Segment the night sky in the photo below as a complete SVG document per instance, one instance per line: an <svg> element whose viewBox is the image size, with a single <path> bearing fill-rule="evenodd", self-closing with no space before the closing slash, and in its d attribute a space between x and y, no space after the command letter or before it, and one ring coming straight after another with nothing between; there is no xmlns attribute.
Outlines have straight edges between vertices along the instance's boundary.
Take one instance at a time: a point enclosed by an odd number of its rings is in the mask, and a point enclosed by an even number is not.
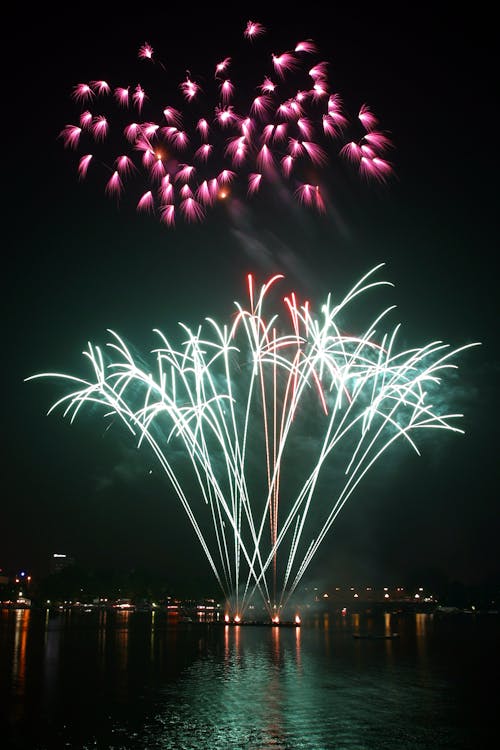
<svg viewBox="0 0 500 750"><path fill-rule="evenodd" d="M482 345L463 354L449 394L452 409L464 413L464 435L443 434L422 442L422 457L409 452L388 459L348 502L310 569L312 578L330 583L399 581L432 574L474 583L498 574L498 429L497 178L494 110L497 85L488 18L475 7L451 14L398 4L377 10L372 3L341 6L326 17L323 5L306 4L300 13L283 6L236 4L222 11L166 4L126 12L107 3L105 12L95 4L9 11L5 24L3 172L4 182L3 302L4 410L3 488L0 518L0 567L10 572L23 567L43 575L53 552L65 552L83 565L164 570L179 589L184 579L199 577L213 590L212 575L181 507L157 469L120 431L106 430L104 421L86 416L74 424L45 412L65 387L56 381L23 382L26 377L45 370L84 374L82 352L88 340L104 344L108 327L121 333L145 352L156 343L151 330L174 331L179 320L194 326L208 315L225 320L245 294L245 275L252 271L261 282L276 271L285 274L284 292L292 289L321 303L329 290L340 295L376 264L385 263L382 276L395 284L380 303L398 305L392 323L402 322L405 340L418 345L438 338L455 346L477 341ZM65 148L58 134L77 115L70 93L75 83L102 78L115 82L139 79L137 49L146 41L177 69L212 75L214 64L229 54L237 61L247 20L258 20L270 30L265 48L277 53L312 37L330 66L328 76L351 112L367 101L396 145L390 156L397 175L385 185L368 185L337 165L329 176L331 207L323 217L297 204L247 200L244 221L237 222L225 207L218 208L201 224L178 223L174 229L106 197L102 180L77 181L77 153Z"/></svg>

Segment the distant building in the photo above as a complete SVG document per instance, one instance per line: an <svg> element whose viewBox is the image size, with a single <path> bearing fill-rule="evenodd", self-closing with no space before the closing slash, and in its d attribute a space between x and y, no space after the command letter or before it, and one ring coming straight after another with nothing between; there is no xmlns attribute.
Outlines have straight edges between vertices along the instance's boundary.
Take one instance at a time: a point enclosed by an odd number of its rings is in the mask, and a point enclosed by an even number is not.
<svg viewBox="0 0 500 750"><path fill-rule="evenodd" d="M53 553L50 564L50 573L52 574L57 573L66 568L74 564L74 559L66 554L58 553Z"/></svg>

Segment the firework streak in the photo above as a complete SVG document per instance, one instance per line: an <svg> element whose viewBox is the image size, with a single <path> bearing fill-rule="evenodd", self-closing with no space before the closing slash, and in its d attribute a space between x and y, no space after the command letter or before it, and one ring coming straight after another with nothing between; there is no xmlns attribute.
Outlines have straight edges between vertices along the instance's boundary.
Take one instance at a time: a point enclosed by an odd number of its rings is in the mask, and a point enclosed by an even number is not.
<svg viewBox="0 0 500 750"><path fill-rule="evenodd" d="M337 305L330 295L317 315L293 293L284 298L284 321L276 314L268 318L264 311L282 276L274 276L258 290L251 275L248 279L249 305L235 303L237 311L230 324L219 325L211 318L194 331L181 323L182 341L177 345L156 329L160 345L152 351L152 366L145 369L120 336L110 330L109 356L90 342L85 353L93 372L90 380L58 373L42 373L28 378L52 377L68 380L75 389L55 402L48 413L61 406L72 422L85 405L100 404L107 420L124 422L138 445L149 444L186 512L213 571L233 612L243 613L250 602L261 599L271 614L283 610L342 508L365 475L392 444L399 440L419 453L414 437L422 428L462 432L453 422L461 416L437 407L441 393L440 384L458 354L476 343L454 349L436 340L420 348L397 350L398 325L390 333L377 333L392 306L379 313L360 335L342 333L351 303L374 287L391 283L372 279L383 263L364 276Z"/></svg>
<svg viewBox="0 0 500 750"><path fill-rule="evenodd" d="M263 55L261 40L266 31L260 23L248 21L242 40L258 58L243 66L244 76L263 67L260 77L250 84L240 76L232 57L221 57L207 73L197 77L188 71L184 78L173 79L170 66L157 61L153 48L146 42L138 51L141 74L151 73L151 90L139 84L112 85L103 79L75 84L71 96L78 107L77 124L67 124L59 134L66 148L83 151L78 163L79 178L85 178L90 170L96 171L107 195L118 200L127 194L139 212L150 212L169 227L178 221L201 222L216 203L237 193L250 197L265 188L274 192L282 185L300 203L321 213L326 211L324 181L331 179L332 158L338 156L354 167L365 178L385 183L394 170L386 155L393 144L369 106L363 103L355 117L347 117L340 94L332 92L328 74L329 63L319 58L316 44L311 40L298 42L288 51Z"/></svg>

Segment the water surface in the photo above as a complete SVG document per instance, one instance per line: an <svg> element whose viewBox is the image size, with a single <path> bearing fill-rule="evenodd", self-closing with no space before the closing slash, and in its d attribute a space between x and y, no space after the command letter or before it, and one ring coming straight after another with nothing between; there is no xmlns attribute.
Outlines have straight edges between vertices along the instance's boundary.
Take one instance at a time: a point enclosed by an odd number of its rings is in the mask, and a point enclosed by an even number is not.
<svg viewBox="0 0 500 750"><path fill-rule="evenodd" d="M499 619L496 615L382 615L378 617L324 614L310 617L299 628L243 627L177 622L160 613L69 612L56 615L28 610L0 612L0 703L2 715L2 748L24 750L93 749L104 750L383 750L481 750L490 746L497 735ZM398 639L355 639L352 634L370 631L374 633L398 632Z"/></svg>

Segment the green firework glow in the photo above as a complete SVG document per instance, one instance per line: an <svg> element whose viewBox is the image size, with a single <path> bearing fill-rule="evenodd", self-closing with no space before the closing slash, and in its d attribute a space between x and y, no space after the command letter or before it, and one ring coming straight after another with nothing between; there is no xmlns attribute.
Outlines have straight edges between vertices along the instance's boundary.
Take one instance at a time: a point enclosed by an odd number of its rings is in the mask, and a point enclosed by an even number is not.
<svg viewBox="0 0 500 750"><path fill-rule="evenodd" d="M402 441L419 454L416 438L419 429L464 432L454 424L463 415L445 412L433 402L458 354L476 343L455 348L436 340L418 348L398 350L398 326L388 332L378 333L393 306L381 311L359 335L343 332L351 304L374 288L391 283L372 280L382 263L371 270L334 306L330 294L317 315L308 302L301 304L293 293L284 298L285 317L267 316L266 305L281 276L276 274L257 290L248 276L248 306L238 304L229 324L219 325L210 317L194 331L181 323L182 341L176 345L157 329L158 347L153 350L151 369L145 369L117 333L110 331L111 339L105 350L90 343L84 354L91 366L91 379L49 372L27 378L61 378L72 384L72 390L54 403L48 413L58 408L73 421L85 405L99 404L106 420L122 420L139 447L148 444L167 476L190 521L211 568L232 611L241 615L249 604L259 597L271 615L283 610L341 510L368 471L396 441Z"/></svg>

